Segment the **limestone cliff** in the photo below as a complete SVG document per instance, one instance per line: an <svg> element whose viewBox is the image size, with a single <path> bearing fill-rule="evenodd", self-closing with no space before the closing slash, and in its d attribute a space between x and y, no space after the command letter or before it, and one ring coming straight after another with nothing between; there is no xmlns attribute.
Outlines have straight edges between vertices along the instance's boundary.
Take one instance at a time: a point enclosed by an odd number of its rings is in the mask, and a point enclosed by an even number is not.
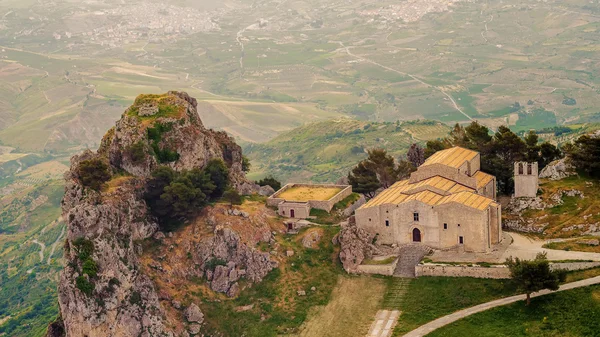
<svg viewBox="0 0 600 337"><path fill-rule="evenodd" d="M222 159L228 168L230 181L237 187L252 185L244 178L242 150L226 133L204 129L196 110L197 101L184 93L171 92L163 95L141 95L104 138L98 152L87 151L72 158L70 171L65 174L66 188L62 204L63 216L67 223L67 235L64 255L66 262L59 281L59 305L62 320L50 326L48 336L60 336L63 331L68 337L143 336L188 336L200 333L203 314L195 303L186 303L177 318L169 318L163 307L157 286L140 260L144 253L144 242L151 240L160 242L166 236L161 233L156 219L151 216L143 195L152 171L161 165L166 165L177 171L202 168L213 158ZM245 278L249 284L260 281L276 264L271 262L268 254L257 251L252 245L242 241L239 234L232 229L215 223L212 232L201 239L190 243L185 255L190 258L188 268L176 271L171 277L182 279L193 276L206 277L213 290L235 296L239 289L238 280ZM107 183L100 189L94 189L85 184L80 168L91 160L104 164L108 172ZM183 257L167 254L161 257L175 264ZM263 236L268 242L271 233L268 226ZM254 221L260 227L260 219Z"/></svg>

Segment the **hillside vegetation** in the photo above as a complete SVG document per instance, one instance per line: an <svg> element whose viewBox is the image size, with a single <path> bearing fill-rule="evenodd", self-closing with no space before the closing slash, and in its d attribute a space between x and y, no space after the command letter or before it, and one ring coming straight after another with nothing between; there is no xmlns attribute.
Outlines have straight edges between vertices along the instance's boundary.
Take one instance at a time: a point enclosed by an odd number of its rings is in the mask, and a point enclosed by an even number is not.
<svg viewBox="0 0 600 337"><path fill-rule="evenodd" d="M285 133L264 144L248 144L244 145L244 151L251 160L253 165L250 177L255 178L271 174L284 181L295 181L334 182L340 178L346 176L352 167L367 156L367 150L374 148L385 148L388 153L396 157L404 156L409 147L414 143L423 143L428 140L437 139L446 136L451 129L443 123L430 121L423 121L396 123L380 123L344 119L309 124Z"/></svg>

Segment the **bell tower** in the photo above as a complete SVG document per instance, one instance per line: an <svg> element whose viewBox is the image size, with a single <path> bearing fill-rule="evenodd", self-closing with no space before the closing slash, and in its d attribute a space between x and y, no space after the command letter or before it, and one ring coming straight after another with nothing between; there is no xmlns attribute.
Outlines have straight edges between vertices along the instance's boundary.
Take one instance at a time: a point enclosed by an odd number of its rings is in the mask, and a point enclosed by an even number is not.
<svg viewBox="0 0 600 337"><path fill-rule="evenodd" d="M514 196L517 198L525 197L530 198L535 198L539 187L538 174L538 162L531 163L523 162L514 162L514 176L515 192Z"/></svg>

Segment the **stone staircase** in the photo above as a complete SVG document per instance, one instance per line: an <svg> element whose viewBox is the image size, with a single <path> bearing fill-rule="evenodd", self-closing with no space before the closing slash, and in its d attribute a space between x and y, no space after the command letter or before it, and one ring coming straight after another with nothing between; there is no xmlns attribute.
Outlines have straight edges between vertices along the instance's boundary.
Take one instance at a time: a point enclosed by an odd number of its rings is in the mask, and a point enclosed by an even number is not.
<svg viewBox="0 0 600 337"><path fill-rule="evenodd" d="M407 278L392 278L388 280L386 292L384 296L384 300L382 305L384 309L392 310L401 308L404 297L408 290L411 280Z"/></svg>
<svg viewBox="0 0 600 337"><path fill-rule="evenodd" d="M432 250L428 247L421 244L410 244L400 247L399 254L399 259L394 272L394 277L415 278L415 267L423 258L426 255Z"/></svg>

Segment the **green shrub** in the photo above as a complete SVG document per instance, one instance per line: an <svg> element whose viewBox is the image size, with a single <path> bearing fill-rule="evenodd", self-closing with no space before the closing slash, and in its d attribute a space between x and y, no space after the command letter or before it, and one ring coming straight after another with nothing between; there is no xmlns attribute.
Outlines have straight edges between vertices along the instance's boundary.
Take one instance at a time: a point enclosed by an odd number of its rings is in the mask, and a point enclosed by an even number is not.
<svg viewBox="0 0 600 337"><path fill-rule="evenodd" d="M94 292L95 286L93 283L89 282L85 276L78 276L76 280L76 287L83 293L89 296Z"/></svg>
<svg viewBox="0 0 600 337"><path fill-rule="evenodd" d="M94 278L97 276L98 268L97 264L93 259L89 258L83 262L82 267L82 272L83 274L87 274L90 278Z"/></svg>
<svg viewBox="0 0 600 337"><path fill-rule="evenodd" d="M250 161L247 157L243 156L242 159L242 168L243 172L247 172L246 173L250 171L251 165Z"/></svg>
<svg viewBox="0 0 600 337"><path fill-rule="evenodd" d="M273 177L271 176L269 176L259 181L257 181L257 184L260 186L270 186L276 191L280 190L281 188L281 182L280 182Z"/></svg>
<svg viewBox="0 0 600 337"><path fill-rule="evenodd" d="M205 270L207 270L214 271L217 266L226 266L227 264L227 262L221 259L216 258L212 258L205 263Z"/></svg>
<svg viewBox="0 0 600 337"><path fill-rule="evenodd" d="M144 142L140 141L128 147L127 152L133 163L138 164L144 162L144 161L146 157L146 146Z"/></svg>
<svg viewBox="0 0 600 337"><path fill-rule="evenodd" d="M230 188L224 193L223 198L230 203L231 206L236 205L241 205L243 202L242 196L238 193L238 191L233 188Z"/></svg>
<svg viewBox="0 0 600 337"><path fill-rule="evenodd" d="M130 304L135 305L140 305L142 301L141 295L138 291L134 291L131 295L129 299Z"/></svg>
<svg viewBox="0 0 600 337"><path fill-rule="evenodd" d="M223 161L219 159L212 159L207 165L204 170L207 174L212 182L215 186L214 191L209 195L213 198L218 198L222 196L225 192L229 184L229 171L227 167Z"/></svg>
<svg viewBox="0 0 600 337"><path fill-rule="evenodd" d="M88 160L85 160L80 163L78 169L78 175L81 182L85 187L88 187L94 190L99 191L105 182L106 183L111 177L108 165L103 161L99 159L92 159Z"/></svg>
<svg viewBox="0 0 600 337"><path fill-rule="evenodd" d="M82 261L89 259L92 255L94 251L94 245L92 241L82 237L75 240L74 240L73 244L78 254L78 258Z"/></svg>

